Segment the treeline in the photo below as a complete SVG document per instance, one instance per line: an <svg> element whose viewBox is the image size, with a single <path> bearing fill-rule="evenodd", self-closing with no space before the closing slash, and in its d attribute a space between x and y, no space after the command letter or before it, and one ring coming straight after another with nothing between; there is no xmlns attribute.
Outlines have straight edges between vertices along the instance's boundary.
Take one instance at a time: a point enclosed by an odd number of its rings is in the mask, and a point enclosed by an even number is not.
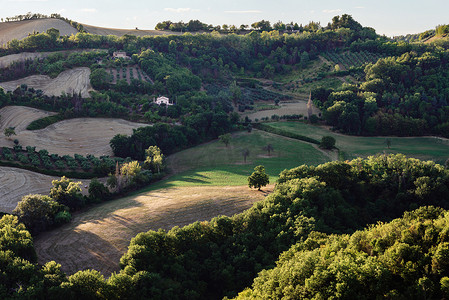
<svg viewBox="0 0 449 300"><path fill-rule="evenodd" d="M271 25L270 21L262 20L252 23L251 26L242 23L240 26L224 24L215 26L211 24L207 24L197 20L191 20L186 23L182 21L178 22L173 22L169 20L157 23L155 30L167 30L181 32L213 31L214 30L223 33L239 33L251 31L270 31L274 30L292 32L314 32L321 30L345 28L357 30L363 29L361 25L353 19L350 15L345 14L341 16L335 16L327 26L321 26L319 22L310 22L304 26L294 22L286 23L279 21Z"/></svg>
<svg viewBox="0 0 449 300"><path fill-rule="evenodd" d="M447 128L449 128L449 74L447 67L449 60L449 51L444 50L426 52L420 55L414 52L408 52L398 57L381 58L376 63L367 65L364 71L366 75L365 82L357 86L353 85L344 85L338 90L319 88L312 91L312 96L320 108L324 110L323 115L327 123L346 133L370 135L390 135L407 136L429 134L429 133L447 136Z"/></svg>
<svg viewBox="0 0 449 300"><path fill-rule="evenodd" d="M110 141L110 145L115 155L121 157L130 157L134 159L142 160L145 153L145 149L151 146L157 146L167 155L190 147L198 144L202 142L217 138L218 136L236 129L236 124L238 120L238 115L232 114L229 116L223 112L216 113L212 111L201 113L197 113L189 117L183 119L183 125L176 125L172 126L164 123L158 123L151 126L134 129L132 136L121 135L117 135Z"/></svg>
<svg viewBox="0 0 449 300"><path fill-rule="evenodd" d="M446 233L447 213L441 209L423 208L389 224L380 224L363 231L352 232L379 221L389 221L402 215L404 211L432 204L445 208L449 207L449 171L434 163L405 158L403 155L383 155L346 162L333 162L315 167L302 166L282 173L274 192L245 212L231 217L217 217L208 222L197 222L182 228L175 227L169 231L151 231L137 235L132 241L127 252L121 260L122 271L106 280L96 271L88 270L66 277L54 262L41 268L33 263L32 248L28 249L24 262L14 249L0 266L7 277L0 284L3 297L85 298L156 299L195 299L233 297L250 285L258 273L253 289L242 292L240 297L266 298L288 296L295 298L320 295L324 298L341 295L350 298L371 298L372 292L376 295L393 295L397 297L412 297L426 292L429 297L441 298L447 291L448 270L445 260L447 249ZM27 240L22 226L22 234L15 237L7 236L8 244L1 244L0 251L22 239ZM12 217L6 216L2 221L12 230L20 227ZM47 272L59 275L57 280L47 281ZM353 235L326 235L326 233L349 232ZM22 286L20 290L11 289L20 281ZM278 255L289 249L286 253L278 261ZM27 273L22 267L24 263L27 267ZM319 230L325 233L312 232Z"/></svg>

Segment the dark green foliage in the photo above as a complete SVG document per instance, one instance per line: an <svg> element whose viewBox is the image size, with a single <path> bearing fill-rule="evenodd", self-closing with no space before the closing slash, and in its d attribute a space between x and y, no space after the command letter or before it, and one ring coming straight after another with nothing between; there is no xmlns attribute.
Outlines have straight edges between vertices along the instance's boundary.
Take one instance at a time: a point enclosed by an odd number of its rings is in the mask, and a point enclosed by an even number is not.
<svg viewBox="0 0 449 300"><path fill-rule="evenodd" d="M57 226L64 225L62 224L70 223L72 217L70 213L68 211L64 210L57 213L54 217L54 224Z"/></svg>
<svg viewBox="0 0 449 300"><path fill-rule="evenodd" d="M35 253L32 239L31 234L28 232L23 224L19 222L18 218L16 216L8 215L4 215L0 220L0 251L4 256L6 251L11 251L12 255L14 256L34 262L37 260L36 253ZM2 282L0 279L0 283Z"/></svg>
<svg viewBox="0 0 449 300"><path fill-rule="evenodd" d="M60 121L64 120L66 118L62 115L58 115L60 114L46 117L32 121L27 127L26 129L29 130L36 130L43 129L51 125Z"/></svg>
<svg viewBox="0 0 449 300"><path fill-rule="evenodd" d="M447 194L449 190L449 174L447 170L431 161L425 162L410 158L406 158L402 155L381 155L364 159L358 159L348 162L333 162L314 167L303 166L290 170L283 171L280 175L278 183L282 184L298 180L306 179L310 180L314 178L325 185L319 199L306 203L300 204L306 216L314 217L317 223L317 229L326 232L344 232L361 228L367 224L374 223L379 220L390 220L399 216L405 211L416 208L423 204L449 207L449 200ZM282 192L284 188L282 185L277 187ZM285 188L285 192L290 189Z"/></svg>
<svg viewBox="0 0 449 300"><path fill-rule="evenodd" d="M321 148L325 149L329 149L329 150L334 148L335 146L336 141L334 137L330 136L323 136L321 140L320 147Z"/></svg>
<svg viewBox="0 0 449 300"><path fill-rule="evenodd" d="M258 190L262 189L260 188L269 184L269 176L266 174L264 166L260 165L254 168L254 172L248 177L248 185L251 189L253 187L258 189Z"/></svg>
<svg viewBox="0 0 449 300"><path fill-rule="evenodd" d="M95 178L90 181L88 192L89 192L89 200L93 202L99 202L107 200L110 196L110 193L107 187L102 183Z"/></svg>
<svg viewBox="0 0 449 300"><path fill-rule="evenodd" d="M217 138L221 134L231 131L233 127L228 116L224 113L205 112L194 115L185 119L185 125L179 126L172 126L161 123L155 124L154 126L142 127L134 130L132 135L129 137L122 135L117 135L109 142L116 156L125 157L129 157L140 160L144 160L145 154L145 150L150 146L158 146L164 154L171 154L204 141Z"/></svg>
<svg viewBox="0 0 449 300"><path fill-rule="evenodd" d="M109 84L112 80L110 77L111 77L104 69L100 68L98 69L93 70L90 76L90 81L92 85L95 89L104 89L108 88Z"/></svg>
<svg viewBox="0 0 449 300"><path fill-rule="evenodd" d="M364 70L366 81L359 86L347 85L336 91L328 91L321 88L313 92L314 98L324 111L323 116L329 124L344 132L352 134L383 135L394 135L403 136L422 135L430 133L445 135L444 127L449 121L448 105L449 93L449 73L446 68L449 61L449 51L440 49L436 50L429 51L409 52L402 53L398 56L393 56L380 59L376 62L367 65Z"/></svg>
<svg viewBox="0 0 449 300"><path fill-rule="evenodd" d="M448 248L447 233L448 214L441 209L433 207L423 207L387 224L379 224L363 231L358 231L351 235L328 236L313 234L303 243L297 244L280 256L276 268L262 272L255 280L252 289L241 293L239 299L321 298L372 299L388 297L395 298L417 298L440 299L447 295L447 262Z"/></svg>
<svg viewBox="0 0 449 300"><path fill-rule="evenodd" d="M17 205L13 212L18 216L20 221L24 223L29 231L34 234L44 231L48 229L55 224L55 215L65 210L64 206L55 201L48 196L40 195L36 194L34 195L30 195L24 196L20 202Z"/></svg>

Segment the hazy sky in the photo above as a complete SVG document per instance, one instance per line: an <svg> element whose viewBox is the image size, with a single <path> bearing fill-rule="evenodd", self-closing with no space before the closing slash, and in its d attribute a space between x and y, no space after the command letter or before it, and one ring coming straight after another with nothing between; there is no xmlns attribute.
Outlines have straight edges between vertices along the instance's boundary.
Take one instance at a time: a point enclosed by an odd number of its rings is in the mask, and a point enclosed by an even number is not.
<svg viewBox="0 0 449 300"><path fill-rule="evenodd" d="M253 23L262 19L268 20L273 23L279 20L286 22L292 21L305 24L311 21L319 21L324 26L336 15L349 14L364 26L373 27L378 33L390 36L411 33L416 33L435 28L436 25L449 23L449 0L429 0L425 1L407 0L317 0L313 1L295 0L279 0L275 1L257 0L235 0L213 1L197 0L183 1L179 0L159 1L130 0L126 1L108 0L80 0L76 1L54 0L0 0L0 17L4 18L31 11L46 14L59 13L63 16L85 24L105 27L126 28L154 29L156 23L166 20L179 21L187 21L191 19L198 19L204 23L216 25L229 24L239 25Z"/></svg>

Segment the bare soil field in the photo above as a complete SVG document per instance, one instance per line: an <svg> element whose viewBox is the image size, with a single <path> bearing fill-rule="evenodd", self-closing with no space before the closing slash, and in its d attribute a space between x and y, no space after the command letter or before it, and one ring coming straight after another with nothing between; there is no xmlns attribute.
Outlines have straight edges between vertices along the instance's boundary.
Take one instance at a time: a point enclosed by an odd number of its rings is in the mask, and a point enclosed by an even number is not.
<svg viewBox="0 0 449 300"><path fill-rule="evenodd" d="M109 202L90 209L88 212L76 214L71 223L60 228L40 235L34 242L40 263L54 260L62 265L62 269L68 274L72 274L79 270L94 268L107 276L115 271L119 271L119 259L126 251L130 241L137 233L161 228L167 230L175 226L183 226L198 221L208 220L219 215L226 215L230 216L248 209L255 202L263 199L267 192L271 191L273 186L264 189L265 193L250 189L246 186L220 187L210 187L199 186L195 187L175 187L157 190Z"/></svg>
<svg viewBox="0 0 449 300"><path fill-rule="evenodd" d="M52 115L57 114L53 112L49 112L33 108L22 106L7 106L0 109L0 134L3 134L4 129L10 127L15 127L16 133L26 130L26 128L32 121Z"/></svg>
<svg viewBox="0 0 449 300"><path fill-rule="evenodd" d="M22 169L6 167L0 167L0 211L2 212L11 213L23 196L30 194L48 194L52 185L51 182L56 179L60 179L60 177L54 177L41 174ZM73 180L77 182L79 181L83 183L81 187L84 193L87 193L87 189L83 186L89 186L90 180L77 180Z"/></svg>
<svg viewBox="0 0 449 300"><path fill-rule="evenodd" d="M181 33L180 32L164 31L157 30L125 29L121 29L109 28L99 27L83 24L82 24L84 28L88 33L100 35L111 35L122 36L126 34L130 35L141 36L149 36L170 35L180 35Z"/></svg>
<svg viewBox="0 0 449 300"><path fill-rule="evenodd" d="M0 22L0 46L4 45L8 42L14 39L20 40L28 36L28 34L35 32L40 32L38 33L46 32L48 29L53 28L58 29L61 35L69 35L76 34L77 30L64 21L57 19L39 19L35 20L31 20L11 22Z"/></svg>
<svg viewBox="0 0 449 300"><path fill-rule="evenodd" d="M265 110L254 112L249 111L242 114L243 117L248 116L251 120L260 119L266 117L270 118L272 115L276 115L280 116L285 115L300 114L307 117L307 100L295 100L293 101L280 101L280 108L272 110ZM313 105L313 114L319 114L320 110Z"/></svg>
<svg viewBox="0 0 449 300"><path fill-rule="evenodd" d="M60 96L63 92L67 94L79 93L81 92L82 97L86 98L90 97L89 91L93 90L90 84L90 69L86 67L81 67L64 71L55 78L53 79L45 75L33 75L17 80L0 83L1 88L2 87L7 91L14 91L20 84L26 84L30 87L42 90L46 95L53 96Z"/></svg>
<svg viewBox="0 0 449 300"><path fill-rule="evenodd" d="M112 151L109 145L110 139L117 134L131 134L133 129L144 126L149 124L135 123L120 119L94 118L80 118L61 121L46 128L41 130L31 131L26 130L26 126L32 121L50 114L46 112L26 107L5 107L0 110L0 146L13 147L13 139L18 139L22 146L35 146L37 150L46 149L51 153L55 153L61 155L72 155L76 153L84 155L88 153L96 156L107 155L112 155ZM16 126L16 135L11 137L11 139L7 139L2 133L5 127Z"/></svg>

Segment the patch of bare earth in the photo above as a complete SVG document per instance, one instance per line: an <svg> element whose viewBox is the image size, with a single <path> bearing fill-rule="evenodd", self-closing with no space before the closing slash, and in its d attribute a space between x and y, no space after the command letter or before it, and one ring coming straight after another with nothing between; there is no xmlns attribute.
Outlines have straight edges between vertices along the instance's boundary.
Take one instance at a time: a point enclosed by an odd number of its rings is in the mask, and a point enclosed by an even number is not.
<svg viewBox="0 0 449 300"><path fill-rule="evenodd" d="M250 190L247 186L241 187L178 187L162 189L105 203L91 209L84 213L76 214L71 223L66 225L59 229L44 233L36 238L35 246L41 264L52 260L62 264L62 269L70 275L79 270L93 268L107 275L119 270L119 259L126 251L131 239L138 233L161 228L167 230L175 226L183 226L198 221L209 220L215 216L222 215L232 216L245 210L252 206L254 202L261 200L272 190L273 185L263 191Z"/></svg>
<svg viewBox="0 0 449 300"><path fill-rule="evenodd" d="M148 124L130 122L122 119L94 118L79 118L62 121L49 126L44 129L32 131L26 130L26 126L33 120L51 114L43 111L26 107L6 107L0 110L0 129L3 133L4 128L12 126L16 126L16 135L8 139L2 134L0 134L0 146L13 147L13 139L18 139L21 146L35 146L37 150L45 149L52 153L63 155L72 155L76 153L81 155L92 154L96 156L107 155L113 154L109 144L110 140L117 134L123 134L130 135L134 129L144 126L148 126Z"/></svg>
<svg viewBox="0 0 449 300"><path fill-rule="evenodd" d="M33 75L17 80L0 83L0 86L7 91L14 91L19 85L24 84L37 90L38 89L42 90L46 95L53 96L59 96L63 93L70 94L77 93L75 94L81 93L82 97L86 98L90 97L89 91L93 90L90 84L90 69L85 67L80 67L61 72L57 77L53 79L45 75Z"/></svg>
<svg viewBox="0 0 449 300"><path fill-rule="evenodd" d="M280 108L275 109L271 110L265 110L254 112L245 112L242 116L248 116L252 120L259 119L259 120L265 117L271 118L271 116L276 115L280 116L285 115L291 115L295 114L299 115L307 116L308 112L307 108L307 104L308 100L294 100L290 101L280 101ZM313 114L318 114L320 113L319 109L313 106Z"/></svg>
<svg viewBox="0 0 449 300"><path fill-rule="evenodd" d="M48 194L52 185L52 180L60 179L60 177L49 176L21 169L6 167L0 167L0 211L2 212L11 213L23 196L30 194ZM91 180L83 180L74 179L77 183L78 181L82 182L81 188L85 194L88 190L83 186L88 186Z"/></svg>
<svg viewBox="0 0 449 300"><path fill-rule="evenodd" d="M16 133L26 130L26 128L32 121L52 115L57 113L49 112L33 108L21 106L8 106L0 109L0 134L3 138L3 132L5 128L11 127L15 127Z"/></svg>
<svg viewBox="0 0 449 300"><path fill-rule="evenodd" d="M58 29L61 35L69 35L76 34L78 31L67 23L61 20L57 19L39 19L35 20L30 20L10 22L0 22L0 46L1 46L14 39L20 40L23 39L34 32L40 32L38 33L46 32L48 29L53 28Z"/></svg>

